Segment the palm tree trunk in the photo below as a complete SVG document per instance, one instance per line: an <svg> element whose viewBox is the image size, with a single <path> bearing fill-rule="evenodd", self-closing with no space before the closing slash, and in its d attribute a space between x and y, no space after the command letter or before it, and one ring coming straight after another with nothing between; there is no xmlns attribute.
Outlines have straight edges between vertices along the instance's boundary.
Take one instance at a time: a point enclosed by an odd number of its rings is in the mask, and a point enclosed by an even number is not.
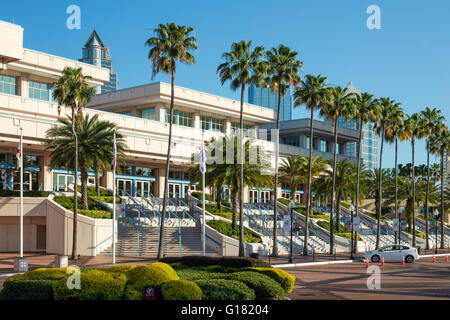
<svg viewBox="0 0 450 320"><path fill-rule="evenodd" d="M335 182L336 174L337 152L337 147L338 127L337 129L338 123L338 117L336 117L334 123L334 151L333 168L332 185L331 202L330 223L330 254L334 254L334 220L333 222L334 217L335 205L335 199L334 195L335 191L335 186L336 180Z"/></svg>
<svg viewBox="0 0 450 320"><path fill-rule="evenodd" d="M398 138L396 138L395 143L395 216L398 220L399 230L400 228L400 218L398 214ZM400 231L396 230L395 233L395 243L401 244L400 243Z"/></svg>
<svg viewBox="0 0 450 320"><path fill-rule="evenodd" d="M72 108L72 127L73 133L75 137L75 152L74 185L74 200L73 223L73 236L72 255L71 259L78 260L77 241L77 230L78 196L78 192L77 188L78 184L78 139L77 134L75 128L75 115L74 108Z"/></svg>
<svg viewBox="0 0 450 320"><path fill-rule="evenodd" d="M383 127L382 134L382 139L380 153L379 177L378 193L378 197L377 218L377 230L376 245L376 249L378 249L380 245L380 231L381 224L380 226L381 218L381 214L382 200L383 202L382 195L382 160L384 141L384 129ZM384 128L384 123L383 126Z"/></svg>
<svg viewBox="0 0 450 320"><path fill-rule="evenodd" d="M310 126L310 138L309 149L310 147L309 153L308 174L308 178L306 200L306 206L305 229L304 242L303 251L303 255L306 256L308 255L308 248L309 226L309 215L311 203L311 184L312 176L311 178L312 170L312 166L313 144L313 133L314 128L313 124L314 118L314 102L311 107Z"/></svg>
<svg viewBox="0 0 450 320"><path fill-rule="evenodd" d="M239 143L241 159L240 164L240 186L239 209L239 213L240 211L239 218L240 223L239 232L239 256L241 257L245 256L244 235L243 211L244 191L244 164L245 160L244 147L243 124L243 114L245 91L245 85L246 84L242 83L241 90L241 98L240 121L240 130ZM274 209L276 206L276 198L275 202Z"/></svg>
<svg viewBox="0 0 450 320"><path fill-rule="evenodd" d="M363 127L364 123L361 119L360 121L360 125L359 142L358 147L357 168L357 172L356 189L356 193L355 197L356 199L355 204L355 208L356 212L355 213L355 217L358 217L359 213L359 195L360 175L360 168L362 148L361 143L362 145L363 133ZM358 230L355 230L355 239L358 239ZM356 254L357 250L356 246L354 246L354 247L354 251ZM355 243L357 243L357 240L355 240Z"/></svg>
<svg viewBox="0 0 450 320"><path fill-rule="evenodd" d="M336 218L336 229L339 234L341 232L340 225L341 206L341 194L339 191L337 198L336 207L337 211Z"/></svg>
<svg viewBox="0 0 450 320"><path fill-rule="evenodd" d="M425 219L426 239L426 249L429 250L429 237L428 218L428 210L429 194L430 174L430 143L428 137L427 139L427 183L426 196L426 200L424 209Z"/></svg>
<svg viewBox="0 0 450 320"><path fill-rule="evenodd" d="M445 238L444 229L444 180L444 151L441 151L441 200L441 239L440 248L443 249L445 248L444 243ZM434 222L437 223L437 220ZM437 237L437 233L435 236Z"/></svg>
<svg viewBox="0 0 450 320"><path fill-rule="evenodd" d="M412 204L413 210L412 215L413 219L412 224L412 246L415 247L416 245L416 225L415 221L416 217L416 213L415 206L416 208L415 197L415 172L414 168L415 164L415 139L413 135L412 138Z"/></svg>
<svg viewBox="0 0 450 320"><path fill-rule="evenodd" d="M97 168L95 171L95 188L97 196L98 196L102 195L100 193L100 169Z"/></svg>
<svg viewBox="0 0 450 320"><path fill-rule="evenodd" d="M85 168L81 168L81 198L82 206L83 210L89 210L88 204L87 185L88 177L88 173Z"/></svg>
<svg viewBox="0 0 450 320"><path fill-rule="evenodd" d="M220 211L222 211L222 185L223 184L219 183L216 189L217 199L217 209Z"/></svg>
<svg viewBox="0 0 450 320"><path fill-rule="evenodd" d="M232 229L235 230L237 229L237 214L238 216L237 209L239 204L238 203L238 193L234 191L231 195L233 207L232 210Z"/></svg>
<svg viewBox="0 0 450 320"><path fill-rule="evenodd" d="M274 219L273 242L273 249L272 256L277 257L278 255L277 232L278 213L277 206L277 195L278 179L278 175L279 143L279 132L280 120L281 98L281 91L279 86L278 91L278 103L277 114L276 137L276 147L275 164L274 187L274 201L273 205L274 209ZM279 82L281 85L281 76Z"/></svg>
<svg viewBox="0 0 450 320"><path fill-rule="evenodd" d="M159 242L157 259L161 259L164 255L164 237L165 229L164 225L166 216L167 206L168 190L169 168L171 151L172 131L173 114L174 102L174 70L175 64L173 60L171 62L171 99L170 106L169 129L169 134L168 147L165 171L165 182L163 200L163 212L162 212L159 238Z"/></svg>

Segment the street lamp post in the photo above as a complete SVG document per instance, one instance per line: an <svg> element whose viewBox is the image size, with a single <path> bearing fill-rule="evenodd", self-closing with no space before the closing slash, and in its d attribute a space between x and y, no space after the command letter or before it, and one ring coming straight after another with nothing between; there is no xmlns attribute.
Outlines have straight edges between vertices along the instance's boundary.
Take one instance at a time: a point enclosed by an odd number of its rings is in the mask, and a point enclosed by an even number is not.
<svg viewBox="0 0 450 320"><path fill-rule="evenodd" d="M288 208L290 211L290 248L289 259L289 263L293 263L293 213L294 209L299 208L299 206L295 204L295 203L293 200L289 203Z"/></svg>
<svg viewBox="0 0 450 320"><path fill-rule="evenodd" d="M353 218L354 210L355 209L353 205L353 204L350 205L351 217L351 257L352 261L354 258L354 246L355 248L354 239L354 228L353 224L354 222Z"/></svg>
<svg viewBox="0 0 450 320"><path fill-rule="evenodd" d="M434 220L435 226L435 253L438 254L438 217L439 213L437 209L435 209L434 212L434 216L435 222ZM441 236L442 238L442 235Z"/></svg>
<svg viewBox="0 0 450 320"><path fill-rule="evenodd" d="M401 242L401 223L402 219L401 217L404 211L404 207L401 207L397 210L399 211L399 215L398 232L398 243L400 246Z"/></svg>

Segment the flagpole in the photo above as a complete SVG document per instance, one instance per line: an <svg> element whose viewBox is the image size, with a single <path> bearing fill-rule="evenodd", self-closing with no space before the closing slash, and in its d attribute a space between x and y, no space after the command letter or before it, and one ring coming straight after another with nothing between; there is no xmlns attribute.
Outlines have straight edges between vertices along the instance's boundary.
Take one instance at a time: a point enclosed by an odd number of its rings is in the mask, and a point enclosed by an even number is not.
<svg viewBox="0 0 450 320"><path fill-rule="evenodd" d="M116 244L115 238L116 230L115 232L116 214L116 133L114 129L114 136L113 167L113 221L112 226L113 224L112 243L112 262L113 266L115 264Z"/></svg>
<svg viewBox="0 0 450 320"><path fill-rule="evenodd" d="M23 129L21 126L20 131L21 132L20 139L20 156L19 160L20 170L20 258L23 258Z"/></svg>
<svg viewBox="0 0 450 320"><path fill-rule="evenodd" d="M205 177L206 165L205 161L204 140L204 131L202 131L202 157L201 161L203 161L202 166L203 164L204 168L202 172L202 255L206 257L206 249L205 224L205 220L206 222L205 215Z"/></svg>

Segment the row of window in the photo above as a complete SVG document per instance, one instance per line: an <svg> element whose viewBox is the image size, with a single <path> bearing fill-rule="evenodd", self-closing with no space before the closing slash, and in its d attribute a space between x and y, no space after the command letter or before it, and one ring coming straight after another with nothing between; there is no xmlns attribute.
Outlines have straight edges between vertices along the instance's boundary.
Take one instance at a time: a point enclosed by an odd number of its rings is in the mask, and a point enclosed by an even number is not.
<svg viewBox="0 0 450 320"><path fill-rule="evenodd" d="M8 94L16 95L16 78L14 77L0 75L0 92Z"/></svg>
<svg viewBox="0 0 450 320"><path fill-rule="evenodd" d="M23 160L24 164L24 167L37 166L39 166L39 158L36 156L29 156L25 155ZM7 164L7 154L0 154L0 163L3 164ZM17 165L17 159L14 153L11 156L11 165Z"/></svg>

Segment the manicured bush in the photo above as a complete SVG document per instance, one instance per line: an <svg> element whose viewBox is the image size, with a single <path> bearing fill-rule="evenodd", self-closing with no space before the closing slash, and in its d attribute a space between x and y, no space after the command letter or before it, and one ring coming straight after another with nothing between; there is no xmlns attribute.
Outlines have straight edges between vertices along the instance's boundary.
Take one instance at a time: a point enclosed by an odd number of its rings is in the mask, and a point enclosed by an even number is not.
<svg viewBox="0 0 450 320"><path fill-rule="evenodd" d="M247 286L243 283L239 281L234 280L216 279L210 279L206 280L201 280L195 281L200 288L202 292L202 300L255 300L255 291Z"/></svg>
<svg viewBox="0 0 450 320"><path fill-rule="evenodd" d="M126 300L141 300L144 296L144 292L147 287L152 287L157 290L164 283L168 281L175 280L179 280L178 275L174 276L172 273L164 271L161 267L154 266L150 265L145 265L143 266L139 266L128 271L127 274L128 281L127 282L124 295Z"/></svg>
<svg viewBox="0 0 450 320"><path fill-rule="evenodd" d="M23 194L24 197L48 197L48 193L44 191L24 191ZM0 190L0 197L20 197L20 191L6 190Z"/></svg>
<svg viewBox="0 0 450 320"><path fill-rule="evenodd" d="M330 217L326 215L310 215L310 218L315 219L321 219L325 220L330 221Z"/></svg>
<svg viewBox="0 0 450 320"><path fill-rule="evenodd" d="M230 222L215 220L209 220L211 221L207 221L207 225L218 231L220 233L227 236L237 239L239 239L239 229L235 230L232 228L232 224ZM253 235L251 231L248 229L244 227L244 241L248 243L259 243L263 241L258 237Z"/></svg>
<svg viewBox="0 0 450 320"><path fill-rule="evenodd" d="M209 267L204 267L200 268L196 267L191 267L189 268L182 268L176 270L179 277L183 280L195 281L199 280L218 279L225 279L228 274L222 266L220 270L208 270Z"/></svg>
<svg viewBox="0 0 450 320"><path fill-rule="evenodd" d="M87 189L87 194L89 197L92 196L97 196L97 191L96 193L95 187L91 186L88 186ZM113 193L107 190L100 188L100 196L112 196L113 194ZM78 185L77 189L81 194L81 185Z"/></svg>
<svg viewBox="0 0 450 320"><path fill-rule="evenodd" d="M154 267L159 268L163 271L167 273L170 277L177 278L178 276L175 270L168 264L161 262L157 262L150 264L150 265Z"/></svg>
<svg viewBox="0 0 450 320"><path fill-rule="evenodd" d="M197 256L184 256L182 257L169 257L161 259L160 262L168 263L169 264L181 262L185 266L190 267L194 267L219 266L230 268L260 267L270 267L270 264L261 260L247 257L219 257Z"/></svg>
<svg viewBox="0 0 450 320"><path fill-rule="evenodd" d="M260 268L257 267L253 268L247 268L248 271L258 272L268 276L274 280L281 285L281 286L284 290L286 294L290 294L292 292L295 282L296 278L292 275L281 269L275 268Z"/></svg>
<svg viewBox="0 0 450 320"><path fill-rule="evenodd" d="M62 196L56 196L53 198L53 202L54 201L63 207L68 210L73 211L74 204L73 199L73 195L72 197ZM88 198L88 204L89 210L102 210L102 211L106 208L100 204L96 202L92 199ZM82 206L81 197L78 197L78 208L82 208Z"/></svg>
<svg viewBox="0 0 450 320"><path fill-rule="evenodd" d="M0 300L53 300L53 284L57 281L53 280L17 280L4 283L2 291L0 293Z"/></svg>
<svg viewBox="0 0 450 320"><path fill-rule="evenodd" d="M330 223L325 221L318 221L317 223L318 225L326 230L330 231ZM336 223L333 224L334 228L334 231L337 232L337 227ZM345 231L345 226L341 223L340 226L342 228L340 229Z"/></svg>
<svg viewBox="0 0 450 320"><path fill-rule="evenodd" d="M335 233L335 235L346 238L351 239L352 237L352 236L351 232L343 232L339 233ZM359 233L358 236L358 240L361 240L361 237Z"/></svg>
<svg viewBox="0 0 450 320"><path fill-rule="evenodd" d="M54 296L55 300L119 300L122 298L127 280L126 274L107 272L100 270L90 270L84 273L81 273L81 283L80 285L81 289L67 289L67 281L68 277L58 280L54 285Z"/></svg>
<svg viewBox="0 0 450 320"><path fill-rule="evenodd" d="M125 274L132 269L137 268L135 267L137 266L128 264L125 264L121 265L116 265L109 268L103 270L106 272L120 273Z"/></svg>
<svg viewBox="0 0 450 320"><path fill-rule="evenodd" d="M281 285L267 275L255 272L249 271L243 271L230 274L226 279L239 281L244 283L255 292L256 300L284 300L285 292Z"/></svg>
<svg viewBox="0 0 450 320"><path fill-rule="evenodd" d="M111 196L90 196L89 198L91 199L100 201L104 203L113 203L113 197ZM116 203L121 203L121 198L117 196L116 197Z"/></svg>
<svg viewBox="0 0 450 320"><path fill-rule="evenodd" d="M191 195L196 198L200 200L203 200L203 193L201 192L192 192ZM205 200L209 201L214 202L214 199L212 195L208 194L205 193Z"/></svg>
<svg viewBox="0 0 450 320"><path fill-rule="evenodd" d="M202 300L202 292L199 286L194 282L183 280L173 280L164 283L161 287L162 296L164 300Z"/></svg>
<svg viewBox="0 0 450 320"><path fill-rule="evenodd" d="M112 219L112 212L104 210L86 210L78 209L78 213L94 219Z"/></svg>

